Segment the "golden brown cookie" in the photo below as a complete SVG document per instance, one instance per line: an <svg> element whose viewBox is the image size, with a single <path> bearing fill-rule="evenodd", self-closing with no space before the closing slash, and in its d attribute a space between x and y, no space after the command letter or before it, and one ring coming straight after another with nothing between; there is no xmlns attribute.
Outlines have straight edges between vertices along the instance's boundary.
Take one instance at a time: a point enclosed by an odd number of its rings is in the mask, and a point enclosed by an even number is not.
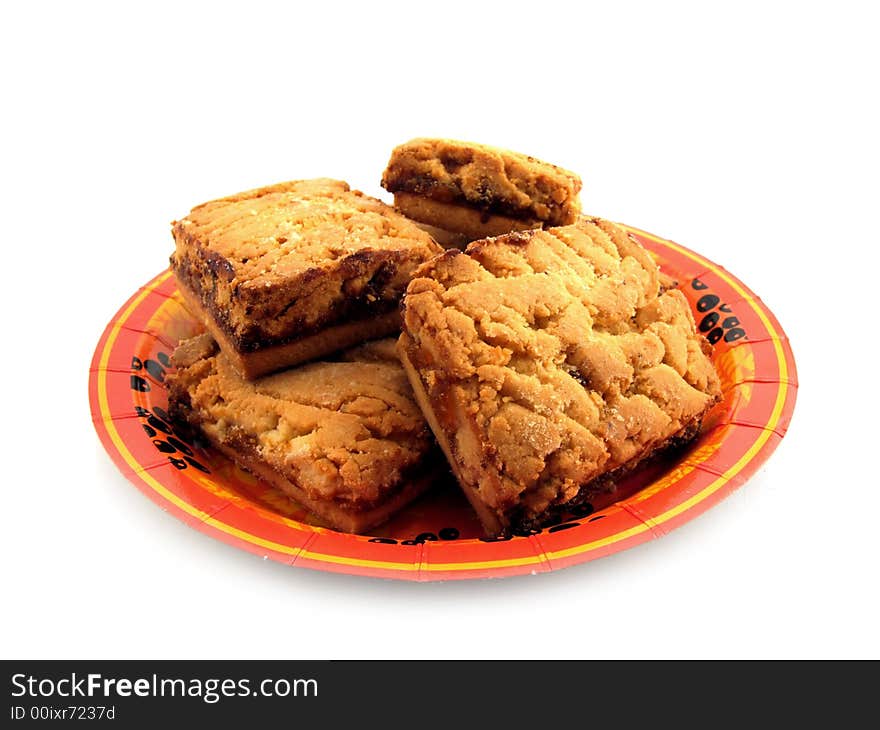
<svg viewBox="0 0 880 730"><path fill-rule="evenodd" d="M176 248L170 263L182 293L192 310L204 323L241 375L251 378L325 355L369 339L385 336L399 330L398 302L415 267L442 250L427 233L380 201L353 190L343 181L318 179L281 183L208 202L193 209L188 216L172 224Z"/></svg>
<svg viewBox="0 0 880 730"><path fill-rule="evenodd" d="M220 452L277 488L337 530L362 533L383 522L431 486L433 440L399 362L381 355L383 348L372 347L364 360L352 352L344 362L315 362L254 380L244 380L236 371L208 333L181 343L172 356L176 370L168 376L170 413L193 426Z"/></svg>
<svg viewBox="0 0 880 730"><path fill-rule="evenodd" d="M458 245L462 242L522 230L573 223L580 211L579 194L582 182L576 174L526 155L484 145L445 139L418 138L394 148L382 178L382 186L394 195L395 207L408 217L430 228L435 238L444 245Z"/></svg>
<svg viewBox="0 0 880 730"><path fill-rule="evenodd" d="M561 508L589 498L591 491L668 446L696 435L705 412L720 398L719 382L704 339L697 333L688 303L678 289L660 293L659 270L648 253L619 227L605 220L582 218L571 226L515 233L470 244L465 252L452 249L418 269L404 296L404 329L397 347L418 400L463 489L490 536L542 522Z"/></svg>

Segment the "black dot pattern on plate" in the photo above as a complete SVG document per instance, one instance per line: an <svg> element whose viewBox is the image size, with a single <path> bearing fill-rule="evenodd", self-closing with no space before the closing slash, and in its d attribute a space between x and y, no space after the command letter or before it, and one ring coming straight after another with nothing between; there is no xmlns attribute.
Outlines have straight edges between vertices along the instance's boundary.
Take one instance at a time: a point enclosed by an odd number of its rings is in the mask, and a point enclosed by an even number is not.
<svg viewBox="0 0 880 730"><path fill-rule="evenodd" d="M720 302L719 296L712 294L706 294L697 301L696 308L698 312L706 312L716 307Z"/></svg>
<svg viewBox="0 0 880 730"><path fill-rule="evenodd" d="M700 331L705 333L712 330L716 325L719 320L720 316L718 312L714 311L709 313L700 321L699 326Z"/></svg>
<svg viewBox="0 0 880 730"><path fill-rule="evenodd" d="M568 522L564 523L558 524L549 528L548 533L554 533L580 526L580 522Z"/></svg>
<svg viewBox="0 0 880 730"><path fill-rule="evenodd" d="M699 319L698 328L706 337L709 342L714 345L723 339L726 343L731 343L746 337L746 333L740 322L739 318L734 314L730 305L721 301L717 295L710 293L705 293L696 301L696 311L705 315ZM691 283L691 287L697 291L705 291L709 288L707 284L696 277Z"/></svg>
<svg viewBox="0 0 880 730"><path fill-rule="evenodd" d="M369 542L381 544L397 544L410 546L437 541L452 541L458 539L460 535L460 531L456 528L452 527L444 527L436 533L428 532L423 532L410 539L399 540L388 537L374 537L369 539Z"/></svg>
<svg viewBox="0 0 880 730"><path fill-rule="evenodd" d="M160 431L166 434L172 434L172 427L162 419L154 415L147 416L147 424L157 431Z"/></svg>
<svg viewBox="0 0 880 730"><path fill-rule="evenodd" d="M163 366L155 360L150 359L144 362L144 367L149 374L155 379L160 382L164 382L166 372Z"/></svg>
<svg viewBox="0 0 880 730"><path fill-rule="evenodd" d="M166 455L170 464L179 470L195 469L204 473L210 473L210 469L195 457L194 437L188 425L174 421L163 407L155 406L151 410L142 406L134 405L135 414L141 419L142 428L158 452ZM132 357L131 364L132 370L145 373L158 384L163 385L166 373L164 366L171 364L168 354L160 351L155 358L144 361L137 357ZM152 386L149 380L133 371L131 378L132 389L138 392L150 392Z"/></svg>
<svg viewBox="0 0 880 730"><path fill-rule="evenodd" d="M503 542L518 538L524 538L543 533L555 533L581 526L581 522L560 517L540 527L531 527L526 529L514 530L512 534L490 537L482 536L478 538L481 542ZM436 533L428 532L420 533L412 538L400 540L389 537L372 537L368 539L369 542L379 544L411 546L437 541L451 541L459 539L460 531L453 527L444 527ZM581 517L589 516L595 510L591 503L583 503L568 511L569 515ZM588 520L591 522L604 518L606 515L598 515Z"/></svg>
<svg viewBox="0 0 880 730"><path fill-rule="evenodd" d="M147 375L153 380L159 384L164 383L166 372L166 367L170 366L170 357L165 352L159 352L155 359L150 359L142 360L136 356L131 357L131 369L139 374L131 377L134 384L136 376L142 388L144 382L149 385L143 376Z"/></svg>

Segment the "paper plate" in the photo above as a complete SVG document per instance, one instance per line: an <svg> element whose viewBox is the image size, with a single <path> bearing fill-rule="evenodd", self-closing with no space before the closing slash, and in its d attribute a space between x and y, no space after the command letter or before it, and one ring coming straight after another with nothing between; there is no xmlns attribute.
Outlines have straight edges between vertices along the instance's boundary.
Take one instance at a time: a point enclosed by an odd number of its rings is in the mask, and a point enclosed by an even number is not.
<svg viewBox="0 0 880 730"><path fill-rule="evenodd" d="M322 526L280 493L232 464L218 453L197 447L169 420L164 380L170 368L170 356L178 341L203 330L184 305L168 270L137 290L107 326L97 346L90 369L89 394L93 421L101 442L124 475L157 504L186 523L229 544L287 564L334 572L419 581L483 578L552 571L614 553L662 535L701 514L745 482L772 453L785 434L795 403L797 388L795 362L787 339L775 317L743 283L719 266L680 245L634 228L627 229L652 253L663 271L675 277L691 305L699 328L715 346L713 357L722 381L724 400L710 412L700 436L685 450L631 476L604 502L589 503L544 529L499 540L484 540L473 512L448 475L439 475L436 487L381 528L365 536L347 535Z"/></svg>

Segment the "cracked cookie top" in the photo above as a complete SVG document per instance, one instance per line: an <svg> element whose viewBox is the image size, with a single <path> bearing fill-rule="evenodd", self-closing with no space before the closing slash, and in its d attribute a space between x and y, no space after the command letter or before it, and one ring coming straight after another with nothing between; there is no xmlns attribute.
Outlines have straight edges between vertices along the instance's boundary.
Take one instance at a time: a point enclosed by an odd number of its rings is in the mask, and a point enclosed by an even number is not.
<svg viewBox="0 0 880 730"><path fill-rule="evenodd" d="M353 352L347 362L318 362L251 381L242 380L208 334L181 343L172 357L177 370L169 376L170 400L177 414L202 430L213 441L249 452L306 491L313 499L342 501L356 507L376 504L401 486L434 443L399 361L381 359L370 352L362 360Z"/></svg>
<svg viewBox="0 0 880 730"><path fill-rule="evenodd" d="M518 218L529 218L551 225L563 225L573 223L581 209L578 197L582 181L575 173L522 154L484 145L447 139L417 138L394 148L382 179L382 186L391 193L405 192L424 196L443 203L463 203L487 212Z"/></svg>
<svg viewBox="0 0 880 730"><path fill-rule="evenodd" d="M580 488L608 472L639 460L693 427L719 396L719 382L704 339L697 333L687 301L678 289L661 292L658 268L648 253L619 226L598 218L580 218L575 225L516 233L471 243L464 253L451 249L418 269L404 296L404 332L399 346L417 374L442 440L458 466L458 475L493 511L532 520L577 496Z"/></svg>
<svg viewBox="0 0 880 730"><path fill-rule="evenodd" d="M176 247L170 263L180 283L198 295L208 312L240 348L246 349L295 337L339 321L364 317L394 309L415 267L442 250L429 235L381 201L351 190L346 182L329 179L313 179L281 183L214 200L198 206L171 227Z"/></svg>

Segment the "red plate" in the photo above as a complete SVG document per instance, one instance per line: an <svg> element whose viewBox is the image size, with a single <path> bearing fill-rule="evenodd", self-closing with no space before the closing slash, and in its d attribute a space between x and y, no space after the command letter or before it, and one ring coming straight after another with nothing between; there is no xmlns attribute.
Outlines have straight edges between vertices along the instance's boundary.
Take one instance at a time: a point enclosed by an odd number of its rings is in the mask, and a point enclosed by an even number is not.
<svg viewBox="0 0 880 730"><path fill-rule="evenodd" d="M586 505L557 524L536 532L501 540L486 541L469 506L449 478L370 536L349 535L321 526L288 499L216 453L193 446L168 420L164 380L176 342L202 330L183 303L168 270L138 290L108 324L97 346L90 369L89 392L93 421L101 442L123 474L156 503L195 528L235 546L288 564L336 572L419 581L493 577L555 570L617 552L666 533L705 511L745 482L772 453L786 432L795 404L797 385L794 359L786 337L774 316L744 284L719 266L680 245L633 228L627 228L655 257L662 270L676 277L692 308L698 326L715 345L714 359L722 381L724 400L708 415L701 435L686 451L629 477L608 502Z"/></svg>

